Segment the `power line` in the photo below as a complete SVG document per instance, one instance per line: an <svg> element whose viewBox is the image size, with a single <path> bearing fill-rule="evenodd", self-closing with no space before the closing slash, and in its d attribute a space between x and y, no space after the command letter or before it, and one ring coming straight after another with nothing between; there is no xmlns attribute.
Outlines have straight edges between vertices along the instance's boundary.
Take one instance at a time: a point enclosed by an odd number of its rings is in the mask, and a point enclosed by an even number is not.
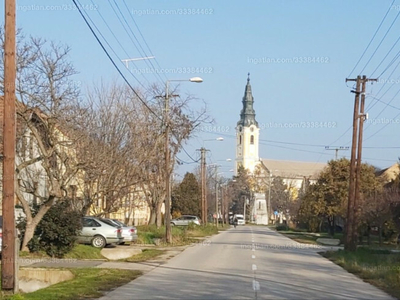
<svg viewBox="0 0 400 300"><path fill-rule="evenodd" d="M390 11L393 5L396 0L393 0L392 4L389 7L384 17L380 23L373 36L367 46L363 52L361 56L354 67L353 68L348 76L347 76L348 78L351 77L352 74L364 56L367 50L368 50L376 35L380 29Z"/></svg>
<svg viewBox="0 0 400 300"><path fill-rule="evenodd" d="M113 1L119 13L124 21L122 21L117 12L111 4L111 2L110 1L110 6L111 6L114 12L124 29L131 41L134 45L138 52L144 57L148 56L147 55L137 38L133 31L129 25L116 0ZM157 80L163 81L159 74L156 72L157 73L153 73L153 74ZM151 62L152 61L146 60L145 63L147 64L151 63L149 64L154 67ZM133 37L136 41L139 46L140 47L137 46L135 42L132 38ZM125 27L124 23L125 21L126 26ZM158 79L157 77L158 74Z"/></svg>
<svg viewBox="0 0 400 300"><path fill-rule="evenodd" d="M400 10L399 13L398 13L388 29L383 37L375 50L369 59L364 67L360 72L360 74L363 73L363 72L376 53L377 51L380 47L387 35L390 31L400 14ZM389 9L390 11L390 8Z"/></svg>
<svg viewBox="0 0 400 300"><path fill-rule="evenodd" d="M154 56L148 44L141 31L131 13L130 12L129 14L132 20L139 33L143 40L151 56ZM123 0L123 2L125 6L129 13L129 11L129 9L127 5L125 0ZM154 59L157 65L160 69L162 69L156 58ZM168 80L168 79L164 72L163 74L166 80Z"/></svg>
<svg viewBox="0 0 400 300"><path fill-rule="evenodd" d="M103 50L111 62L117 70L118 72L137 97L148 110L158 119L162 121L162 120L147 104L140 96L131 85L129 82L118 67L113 59L110 55L107 50L102 43L84 15L81 10L81 5L79 4L78 6L77 1L78 0L72 0L77 9L92 33Z"/></svg>
<svg viewBox="0 0 400 300"><path fill-rule="evenodd" d="M120 41L120 39L118 39L113 31L101 13L100 10L97 10L97 12L115 39L127 56L129 56L129 55L123 46ZM145 88L146 87L142 84L141 83L132 72L128 69L128 70L135 79L135 81L136 79L143 88ZM105 38L101 33L97 26L94 24L93 19L92 21L90 17L89 18L94 25L97 30L103 38L104 40ZM143 77L147 82L150 86L150 83L148 79L142 74ZM92 4L95 5L95 3L91 0ZM107 43L109 46L111 48L110 44L108 43ZM114 54L116 53L113 50Z"/></svg>

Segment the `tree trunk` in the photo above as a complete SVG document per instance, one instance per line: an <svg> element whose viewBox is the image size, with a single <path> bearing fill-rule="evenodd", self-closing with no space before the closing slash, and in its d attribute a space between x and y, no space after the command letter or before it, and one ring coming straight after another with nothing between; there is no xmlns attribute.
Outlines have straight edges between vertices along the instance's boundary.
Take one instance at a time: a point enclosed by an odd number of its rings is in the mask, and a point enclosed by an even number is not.
<svg viewBox="0 0 400 300"><path fill-rule="evenodd" d="M36 224L31 221L29 222L27 221L23 240L21 248L22 252L23 251L29 252L29 249L27 245L32 238L33 238L34 234L37 224Z"/></svg>
<svg viewBox="0 0 400 300"><path fill-rule="evenodd" d="M151 206L150 209L150 214L149 225L153 225L156 224L156 212L155 208Z"/></svg>
<svg viewBox="0 0 400 300"><path fill-rule="evenodd" d="M162 217L161 206L162 208L162 203L158 203L156 207L156 222L157 228L160 228L161 227L163 223Z"/></svg>
<svg viewBox="0 0 400 300"><path fill-rule="evenodd" d="M334 235L334 229L335 225L334 224L334 218L329 216L328 218L329 230L329 234L332 238Z"/></svg>

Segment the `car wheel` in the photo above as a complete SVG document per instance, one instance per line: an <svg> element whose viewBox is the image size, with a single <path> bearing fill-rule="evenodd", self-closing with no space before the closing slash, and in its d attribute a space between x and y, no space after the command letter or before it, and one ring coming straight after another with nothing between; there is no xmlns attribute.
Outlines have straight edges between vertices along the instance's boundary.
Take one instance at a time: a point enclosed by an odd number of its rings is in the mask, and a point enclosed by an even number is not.
<svg viewBox="0 0 400 300"><path fill-rule="evenodd" d="M98 235L93 238L91 243L93 247L100 248L104 248L106 245L106 239L103 237Z"/></svg>

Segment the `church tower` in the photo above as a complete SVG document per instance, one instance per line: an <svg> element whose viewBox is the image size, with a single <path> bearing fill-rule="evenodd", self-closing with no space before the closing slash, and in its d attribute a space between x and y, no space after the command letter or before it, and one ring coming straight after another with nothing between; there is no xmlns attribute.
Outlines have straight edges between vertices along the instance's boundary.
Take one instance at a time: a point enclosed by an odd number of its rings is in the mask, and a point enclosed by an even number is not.
<svg viewBox="0 0 400 300"><path fill-rule="evenodd" d="M254 100L252 93L250 82L250 74L248 74L247 84L245 90L244 96L242 100L243 107L240 114L240 119L237 123L236 130L236 135L237 139L236 148L235 175L236 176L238 172L238 168L241 166L253 173L256 165L259 160L258 152L259 148L259 130L258 123L255 118L255 111L253 107Z"/></svg>

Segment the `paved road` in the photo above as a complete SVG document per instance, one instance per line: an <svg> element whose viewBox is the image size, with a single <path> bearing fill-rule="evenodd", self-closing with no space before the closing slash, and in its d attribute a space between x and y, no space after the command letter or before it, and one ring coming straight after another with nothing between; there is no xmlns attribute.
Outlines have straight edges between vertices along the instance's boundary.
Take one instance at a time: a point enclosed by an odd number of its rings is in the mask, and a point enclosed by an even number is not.
<svg viewBox="0 0 400 300"><path fill-rule="evenodd" d="M265 227L243 226L231 229L211 238L209 242L199 244L189 248L163 265L156 268L135 280L107 294L101 300L112 299L124 300L133 299L375 299L393 299L383 292L348 273L338 266L318 255L316 248L297 243Z"/></svg>

